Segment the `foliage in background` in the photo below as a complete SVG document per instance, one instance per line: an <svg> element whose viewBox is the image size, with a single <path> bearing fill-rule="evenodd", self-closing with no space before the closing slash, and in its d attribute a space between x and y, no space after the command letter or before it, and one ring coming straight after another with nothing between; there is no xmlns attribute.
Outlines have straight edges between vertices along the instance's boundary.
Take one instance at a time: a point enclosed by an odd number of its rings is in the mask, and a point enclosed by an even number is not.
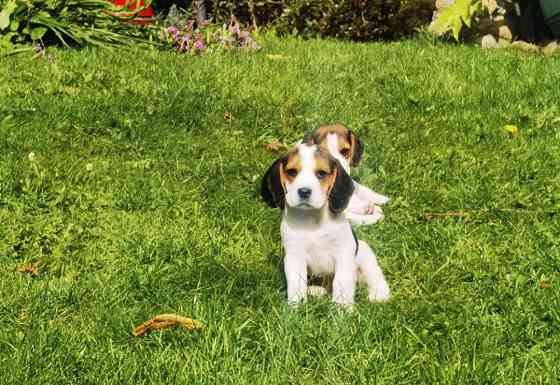
<svg viewBox="0 0 560 385"><path fill-rule="evenodd" d="M283 0L243 1L221 0L215 2L212 14L217 20L225 20L229 15L234 14L243 22L254 26L273 24L279 33L295 33L304 37L332 37L357 41L363 41L385 39L394 39L410 35L418 28L427 24L431 19L434 7L434 0Z"/></svg>
<svg viewBox="0 0 560 385"><path fill-rule="evenodd" d="M430 26L430 30L436 34L441 35L451 31L454 38L458 42L463 26L471 27L473 16L482 9L482 4L481 0L455 0L453 4L449 5Z"/></svg>
<svg viewBox="0 0 560 385"><path fill-rule="evenodd" d="M133 17L145 7L139 7L133 11L127 10L126 16L115 15L123 11L124 7L117 7L108 1L98 0L0 0L0 53L8 54L30 49L28 43L40 41L42 45L84 46L89 45L102 46L129 45L134 43L145 42L149 41L150 28L140 27L124 21ZM147 0L146 7L151 3Z"/></svg>
<svg viewBox="0 0 560 385"><path fill-rule="evenodd" d="M294 33L304 37L330 37L360 41L398 38L412 34L417 28L428 23L433 12L433 0L280 0L245 1L219 0L212 3L210 11L213 20L219 24L228 22L232 15L236 16L242 25L250 25L254 29L265 26L272 26L282 34ZM41 47L46 45L81 46L92 45L103 46L126 45L152 41L160 28L152 26L140 27L124 21L132 18L145 7L124 13L122 9L105 0L0 0L0 53L7 54L32 49L29 42ZM166 43L183 52L195 52L194 43L201 49L203 41L206 47L213 44L229 48L257 48L249 33L233 28L211 25L197 26L202 31L182 30L186 22L182 26L174 25L178 30L171 28L165 37Z"/></svg>
<svg viewBox="0 0 560 385"><path fill-rule="evenodd" d="M243 30L236 18L232 16L228 25L219 26L210 22L205 22L200 25L195 25L195 21L187 12L179 11L173 6L168 15L162 22L163 26L160 37L167 45L173 47L177 52L195 54L199 54L217 49L234 49L257 50L261 48L252 37L248 31Z"/></svg>
<svg viewBox="0 0 560 385"><path fill-rule="evenodd" d="M476 16L480 15L484 12L489 12L490 9L487 1L479 0L454 0L453 4L447 6L430 26L429 30L437 35L442 35L451 31L453 38L458 42L464 27L470 28ZM511 4L514 0L505 0Z"/></svg>

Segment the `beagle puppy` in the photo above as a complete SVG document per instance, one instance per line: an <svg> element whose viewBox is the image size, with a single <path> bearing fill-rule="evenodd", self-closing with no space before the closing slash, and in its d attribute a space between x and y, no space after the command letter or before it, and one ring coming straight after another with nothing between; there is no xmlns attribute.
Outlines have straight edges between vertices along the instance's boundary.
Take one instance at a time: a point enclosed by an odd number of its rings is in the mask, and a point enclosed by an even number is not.
<svg viewBox="0 0 560 385"><path fill-rule="evenodd" d="M332 157L326 149L310 143L300 143L285 156L275 161L263 177L261 185L261 195L270 207L282 209L281 236L285 252L284 266L287 283L288 304L295 304L305 301L308 293L307 287L308 275L325 277L333 275L332 288L332 302L343 305L353 305L355 289L357 281L365 281L368 287L368 297L371 302L387 301L390 297L390 290L372 249L364 241L358 241L344 212L354 192L354 183L339 161Z"/></svg>
<svg viewBox="0 0 560 385"><path fill-rule="evenodd" d="M363 145L361 141L353 131L341 124L333 124L318 127L311 133L306 135L302 142L319 144L317 145L328 150L333 157L339 161L347 173L350 173L350 166L354 167L358 165L363 153ZM347 217L353 225L366 225L375 223L383 218L383 212L379 206L388 202L389 198L353 181L354 187L354 192L348 206L346 213Z"/></svg>

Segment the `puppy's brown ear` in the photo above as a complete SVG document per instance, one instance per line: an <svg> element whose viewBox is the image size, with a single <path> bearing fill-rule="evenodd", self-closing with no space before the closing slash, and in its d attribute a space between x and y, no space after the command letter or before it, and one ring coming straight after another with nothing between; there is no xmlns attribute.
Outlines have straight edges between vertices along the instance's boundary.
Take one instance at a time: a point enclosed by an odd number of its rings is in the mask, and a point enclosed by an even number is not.
<svg viewBox="0 0 560 385"><path fill-rule="evenodd" d="M361 159L363 154L363 144L362 142L355 133L350 130L349 131L349 141L351 145L352 152L351 161L351 166L355 167L356 166L357 166Z"/></svg>
<svg viewBox="0 0 560 385"><path fill-rule="evenodd" d="M283 209L285 204L285 193L280 174L281 169L287 160L286 156L275 161L262 178L261 185L261 195L269 207Z"/></svg>
<svg viewBox="0 0 560 385"><path fill-rule="evenodd" d="M346 208L354 191L354 183L352 179L336 159L332 161L335 163L335 170L334 181L329 193L329 208L333 213L338 214L344 211Z"/></svg>

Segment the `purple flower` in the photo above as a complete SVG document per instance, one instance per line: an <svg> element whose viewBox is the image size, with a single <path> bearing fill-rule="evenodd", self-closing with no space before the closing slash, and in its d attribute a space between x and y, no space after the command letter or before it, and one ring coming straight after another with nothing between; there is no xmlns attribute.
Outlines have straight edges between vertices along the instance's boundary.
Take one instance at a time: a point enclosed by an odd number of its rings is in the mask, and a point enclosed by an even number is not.
<svg viewBox="0 0 560 385"><path fill-rule="evenodd" d="M203 40L199 38L195 41L194 45L194 49L200 51L204 50L205 46Z"/></svg>
<svg viewBox="0 0 560 385"><path fill-rule="evenodd" d="M179 38L179 32L178 28L174 26L171 26L167 28L166 31L167 34L172 36L174 44Z"/></svg>
<svg viewBox="0 0 560 385"><path fill-rule="evenodd" d="M180 40L180 41L179 51L189 51L190 49L190 41L192 40L192 36L189 34L185 34Z"/></svg>

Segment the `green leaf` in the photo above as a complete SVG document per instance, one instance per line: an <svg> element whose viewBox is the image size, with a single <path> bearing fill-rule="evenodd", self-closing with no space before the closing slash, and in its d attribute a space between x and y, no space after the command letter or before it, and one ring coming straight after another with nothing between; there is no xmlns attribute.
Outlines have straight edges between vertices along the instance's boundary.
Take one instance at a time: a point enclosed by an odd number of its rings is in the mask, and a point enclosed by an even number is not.
<svg viewBox="0 0 560 385"><path fill-rule="evenodd" d="M11 21L10 26L10 31L13 32L17 31L19 28L20 24L19 20L15 19Z"/></svg>
<svg viewBox="0 0 560 385"><path fill-rule="evenodd" d="M429 27L430 31L436 34L441 35L451 30L454 38L458 41L461 30L464 25L471 26L473 11L478 9L479 0L455 0L455 2L447 7L443 11Z"/></svg>
<svg viewBox="0 0 560 385"><path fill-rule="evenodd" d="M37 40L41 39L46 32L47 30L47 28L43 27L37 27L32 29L30 35L32 40Z"/></svg>
<svg viewBox="0 0 560 385"><path fill-rule="evenodd" d="M13 12L16 8L16 2L13 0L12 1L8 1L0 13L0 30L6 29L10 24L10 17Z"/></svg>

